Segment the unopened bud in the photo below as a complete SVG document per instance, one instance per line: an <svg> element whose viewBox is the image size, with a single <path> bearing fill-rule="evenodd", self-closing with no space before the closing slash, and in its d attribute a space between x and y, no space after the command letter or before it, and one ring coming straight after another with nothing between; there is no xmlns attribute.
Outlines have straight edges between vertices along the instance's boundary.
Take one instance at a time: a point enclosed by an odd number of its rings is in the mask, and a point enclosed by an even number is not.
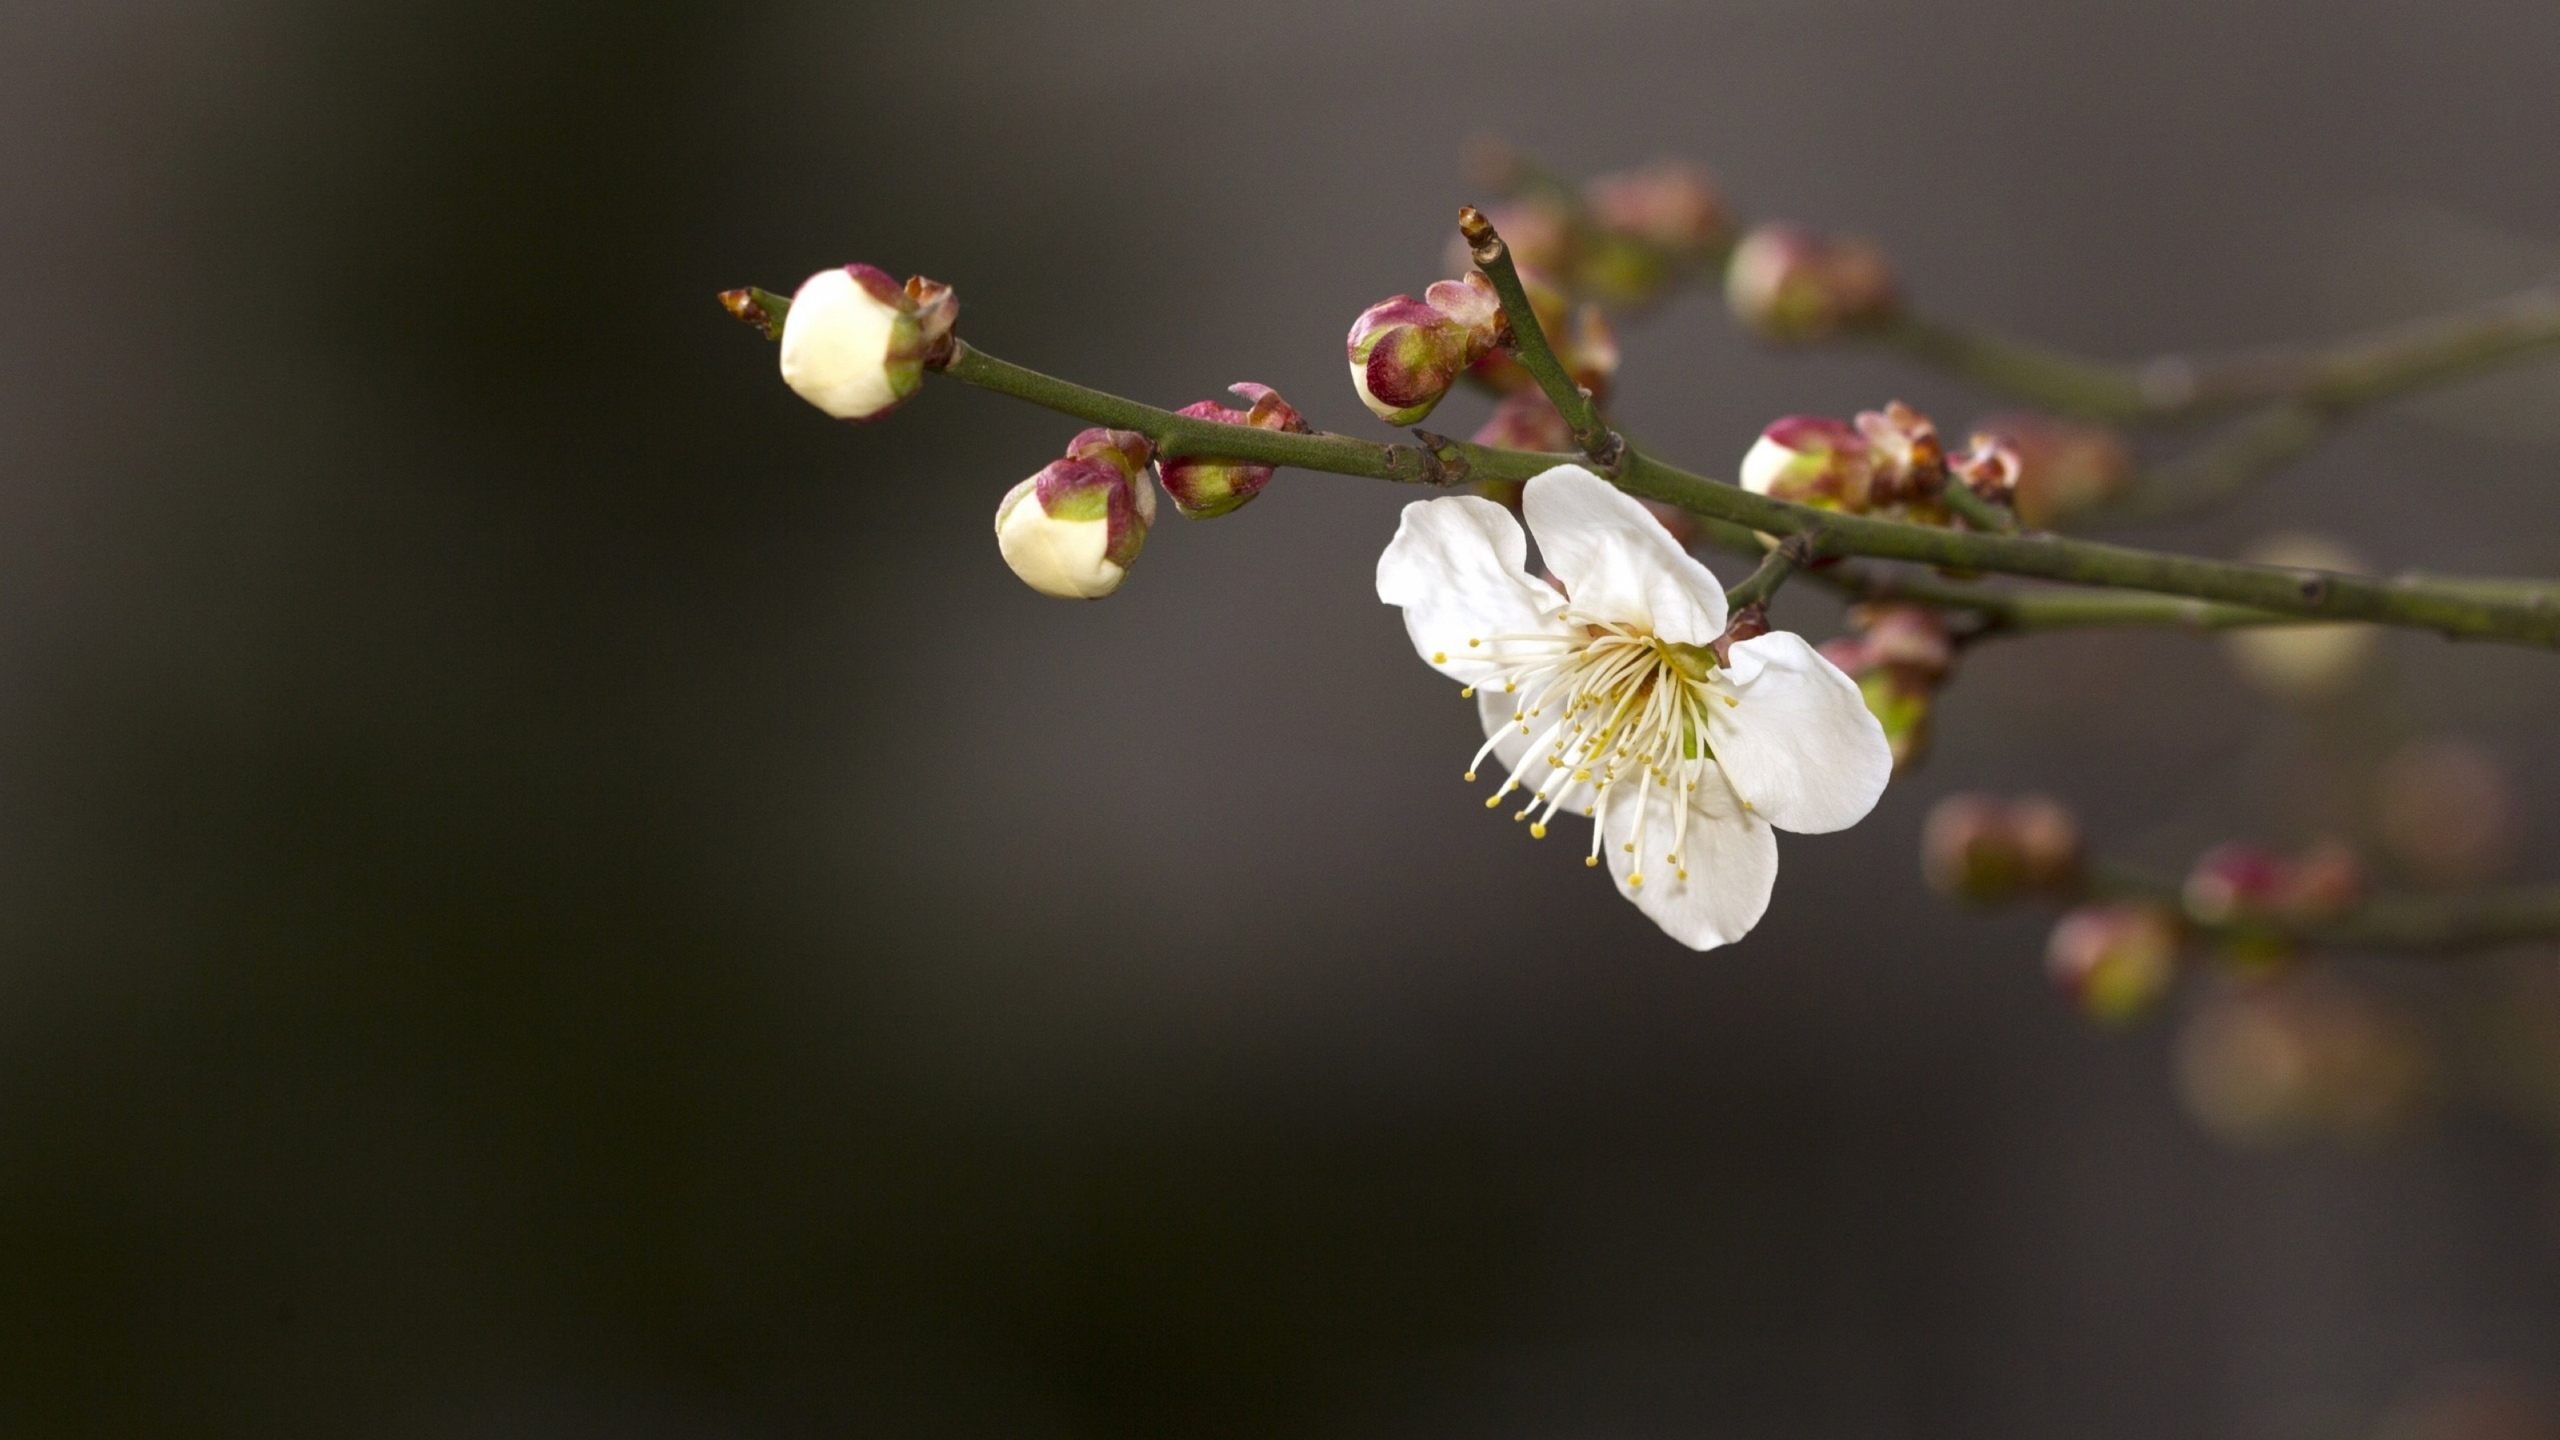
<svg viewBox="0 0 2560 1440"><path fill-rule="evenodd" d="M1921 865L1927 882L1942 893L1978 904L1994 904L2030 893L2063 891L2078 883L2082 856L2079 829L2069 809L2048 797L2032 795L2010 800L1977 792L1946 797L1934 807L1923 828Z"/></svg>
<svg viewBox="0 0 2560 1440"><path fill-rule="evenodd" d="M1879 667L1856 677L1862 700L1885 733L1895 776L1906 774L1925 757L1934 738L1935 688L1908 682L1889 668Z"/></svg>
<svg viewBox="0 0 2560 1440"><path fill-rule="evenodd" d="M1738 477L1744 489L1776 499L1854 513L1867 509L1875 465L1868 441L1856 428L1824 416L1788 416L1769 425L1742 460Z"/></svg>
<svg viewBox="0 0 2560 1440"><path fill-rule="evenodd" d="M2226 653L2245 680L2278 697L2302 703L2326 700L2348 692L2365 669L2380 638L2377 628L2369 624L2337 623L2330 624L2274 625L2233 630L2221 637ZM2309 534L2283 534L2263 540L2243 557L2258 564L2355 574L2366 573L2361 559L2330 538Z"/></svg>
<svg viewBox="0 0 2560 1440"><path fill-rule="evenodd" d="M1592 228L1576 276L1582 287L1619 303L1640 304L1659 299L1673 283L1714 257L1724 243L1728 227L1722 199L1709 177L1697 167L1666 160L1640 169L1595 177L1584 190Z"/></svg>
<svg viewBox="0 0 2560 1440"><path fill-rule="evenodd" d="M1354 323L1347 340L1349 368L1363 402L1384 421L1409 426L1427 417L1462 373L1494 348L1501 336L1501 311L1491 284L1479 272L1470 272L1465 280L1435 282L1422 301L1401 295L1367 309Z"/></svg>
<svg viewBox="0 0 2560 1440"><path fill-rule="evenodd" d="M2422 884L2444 887L2480 884L2498 878L2514 861L2519 835L2518 799L2506 772L2488 753L2467 742L2446 737L2412 741L2395 752L2383 765L2377 787L2378 833L2391 858Z"/></svg>
<svg viewBox="0 0 2560 1440"><path fill-rule="evenodd" d="M1862 411L1855 417L1856 428L1867 441L1873 462L1870 504L1877 507L1932 502L1943 490L1947 480L1947 465L1943 446L1932 419L1898 400L1889 403L1882 411Z"/></svg>
<svg viewBox="0 0 2560 1440"><path fill-rule="evenodd" d="M926 362L936 345L948 336L958 305L947 287L919 280L910 285L931 286L929 314L915 295L876 267L854 264L811 275L794 296L781 330L779 357L782 376L794 391L833 417L856 421L874 420L896 408L920 386Z"/></svg>
<svg viewBox="0 0 2560 1440"><path fill-rule="evenodd" d="M2007 499L2022 523L2032 528L2048 528L2067 517L2093 508L2121 493L2134 479L2133 455L2123 439L2113 428L2031 412L1995 414L1978 421L1972 435L1972 456L1990 452L1987 464L2001 464L2000 447L2015 464Z"/></svg>
<svg viewBox="0 0 2560 1440"><path fill-rule="evenodd" d="M1892 668L1915 682L1934 685L1945 678L1954 661L1954 642L1940 611L1926 606L1888 602L1855 606L1849 620L1863 635L1868 663Z"/></svg>
<svg viewBox="0 0 2560 1440"><path fill-rule="evenodd" d="M1858 684L1862 698L1886 734L1897 774L1906 772L1924 758L1932 740L1936 693L1952 667L1955 647L1939 613L1925 607L1887 604L1854 607L1849 618L1860 634L1826 643L1821 652Z"/></svg>
<svg viewBox="0 0 2560 1440"><path fill-rule="evenodd" d="M1780 223L1758 226L1737 245L1726 267L1726 296L1735 317L1767 339L1806 342L1889 319L1898 306L1897 286L1887 258L1879 247L1862 239L1833 239L1802 227Z"/></svg>
<svg viewBox="0 0 2560 1440"><path fill-rule="evenodd" d="M1534 387L1510 392L1498 400L1488 421L1471 436L1474 444L1498 448L1553 453L1570 452L1576 447L1568 423L1544 393Z"/></svg>
<svg viewBox="0 0 2560 1440"><path fill-rule="evenodd" d="M2242 842L2226 842L2206 852L2195 861L2181 891L2186 912L2201 925L2226 925L2245 920L2272 918L2279 914L2292 886L2292 874L2289 859L2271 848Z"/></svg>
<svg viewBox="0 0 2560 1440"><path fill-rule="evenodd" d="M1016 575L1038 592L1060 598L1092 599L1113 593L1137 558L1155 514L1154 489L1143 479L1152 446L1138 433L1097 428L1081 432L1068 447L1067 455L1011 489L1000 505L994 521L1001 553Z"/></svg>
<svg viewBox="0 0 2560 1440"><path fill-rule="evenodd" d="M1188 518L1209 518L1233 511L1255 497L1273 477L1275 466L1223 459L1190 457L1160 457L1157 462L1159 479L1180 514ZM1309 428L1301 416L1272 389L1258 384L1238 383L1229 392L1247 401L1250 408L1239 410L1211 401L1198 402L1176 412L1182 416L1262 429L1305 434Z"/></svg>
<svg viewBox="0 0 2560 1440"><path fill-rule="evenodd" d="M2048 975L2085 1014L2108 1024L2129 1021L2149 1011L2174 981L2182 934L2177 920L2163 907L2143 901L2112 901L2081 907L2064 916L2052 932L2047 947Z"/></svg>
<svg viewBox="0 0 2560 1440"><path fill-rule="evenodd" d="M1997 504L2006 504L2012 500L2023 463L2014 447L1994 436L1976 433L1965 450L1947 459L1948 469L1976 496Z"/></svg>

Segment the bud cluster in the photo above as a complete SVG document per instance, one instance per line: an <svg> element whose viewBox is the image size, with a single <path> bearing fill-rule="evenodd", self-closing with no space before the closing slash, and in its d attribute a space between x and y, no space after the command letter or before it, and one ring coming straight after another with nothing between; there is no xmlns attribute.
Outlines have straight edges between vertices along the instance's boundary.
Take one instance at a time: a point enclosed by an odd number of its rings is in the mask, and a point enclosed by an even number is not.
<svg viewBox="0 0 2560 1440"><path fill-rule="evenodd" d="M1825 642L1819 651L1858 685L1867 707L1881 723L1890 745L1896 774L1906 772L1924 756L1931 739L1935 697L1954 669L1955 646L1940 612L1924 606L1888 603L1853 606L1848 618L1854 633Z"/></svg>
<svg viewBox="0 0 2560 1440"><path fill-rule="evenodd" d="M1937 891L1972 903L1990 905L2038 894L2062 895L2078 889L2084 860L2080 830L2073 813L2058 801L2038 794L2009 799L1981 793L1964 793L1942 798L1929 814L1922 835L1922 867L1925 878Z"/></svg>
<svg viewBox="0 0 2560 1440"><path fill-rule="evenodd" d="M1941 500L1950 475L1949 462L1933 420L1898 400L1881 410L1860 412L1851 424L1820 416L1789 416L1770 424L1741 461L1739 480L1745 489L1774 498L1847 513L1888 512L1919 523L1945 524L1947 519Z"/></svg>
<svg viewBox="0 0 2560 1440"><path fill-rule="evenodd" d="M1525 157L1503 145L1480 146L1471 163L1480 181L1513 197L1485 209L1518 264L1578 293L1619 305L1645 305L1659 300L1688 278L1714 265L1730 244L1731 223L1721 191L1706 170L1670 159L1592 178L1577 194L1549 183L1531 189L1535 176ZM1463 251L1452 251L1463 265Z"/></svg>
<svg viewBox="0 0 2560 1440"><path fill-rule="evenodd" d="M2296 855L2239 840L2212 847L2195 861L2181 889L2182 904L2188 916L2200 925L2241 928L2301 924L2336 918L2354 907L2364 895L2364 870L2353 848L2333 839L2318 842Z"/></svg>
<svg viewBox="0 0 2560 1440"><path fill-rule="evenodd" d="M1726 295L1729 308L1742 323L1765 339L1803 343L1882 324L1897 314L1900 302L1897 282L1885 253L1872 242L1855 238L1833 238L1791 223L1768 223L1755 228L1735 247L1726 265Z"/></svg>

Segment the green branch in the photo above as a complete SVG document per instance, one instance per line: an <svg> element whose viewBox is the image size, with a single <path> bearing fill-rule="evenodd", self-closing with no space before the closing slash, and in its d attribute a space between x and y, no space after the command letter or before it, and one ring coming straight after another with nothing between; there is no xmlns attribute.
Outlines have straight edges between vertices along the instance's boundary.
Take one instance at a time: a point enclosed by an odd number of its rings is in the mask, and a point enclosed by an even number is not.
<svg viewBox="0 0 2560 1440"><path fill-rule="evenodd" d="M2546 648L2560 644L2560 606L2549 592L2488 592L2458 583L2412 579L2386 581L2329 572L2200 559L2055 536L1971 533L1822 510L1770 499L1672 467L1629 447L1617 478L1627 492L1771 535L1810 535L1820 548L1811 558L1857 555L2221 602L2306 620L2360 620ZM1140 431L1174 455L1226 458L1412 483L1450 485L1479 480L1521 480L1580 458L1463 444L1417 430L1422 446L1379 445L1336 434L1299 435L1187 418L1028 370L956 343L946 374L1095 423Z"/></svg>
<svg viewBox="0 0 2560 1440"><path fill-rule="evenodd" d="M1729 611L1738 612L1755 605L1765 605L1785 583L1813 547L1802 537L1797 537L1786 544L1768 551L1756 569L1743 580L1727 590L1726 599Z"/></svg>
<svg viewBox="0 0 2560 1440"><path fill-rule="evenodd" d="M1533 377L1565 421L1577 445L1604 474L1614 476L1627 449L1624 441L1609 428L1590 392L1578 385L1557 357L1536 316L1507 246L1488 219L1474 207L1463 207L1458 225L1476 264L1492 284L1500 300L1508 325L1514 356Z"/></svg>
<svg viewBox="0 0 2560 1440"><path fill-rule="evenodd" d="M2261 916L2208 925L2185 913L2180 885L2118 866L2095 865L2079 890L2082 898L2148 900L2178 913L2182 922L2202 937L2246 941L2275 939L2323 951L2461 954L2560 936L2560 884L2440 894L2410 891L2376 893L2339 915L2323 919L2290 920Z"/></svg>

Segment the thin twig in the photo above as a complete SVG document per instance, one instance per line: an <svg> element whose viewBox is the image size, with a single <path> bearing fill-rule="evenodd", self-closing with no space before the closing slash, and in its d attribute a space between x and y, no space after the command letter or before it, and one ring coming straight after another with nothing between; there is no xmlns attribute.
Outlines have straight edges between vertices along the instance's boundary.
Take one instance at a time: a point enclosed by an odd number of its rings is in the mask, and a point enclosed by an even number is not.
<svg viewBox="0 0 2560 1440"><path fill-rule="evenodd" d="M1614 478L1627 450L1625 442L1609 428L1591 394L1576 383L1556 355L1537 318L1508 249L1489 220L1472 206L1460 209L1459 226L1477 266L1492 283L1507 319L1513 354L1536 381L1564 419L1576 443L1602 473Z"/></svg>

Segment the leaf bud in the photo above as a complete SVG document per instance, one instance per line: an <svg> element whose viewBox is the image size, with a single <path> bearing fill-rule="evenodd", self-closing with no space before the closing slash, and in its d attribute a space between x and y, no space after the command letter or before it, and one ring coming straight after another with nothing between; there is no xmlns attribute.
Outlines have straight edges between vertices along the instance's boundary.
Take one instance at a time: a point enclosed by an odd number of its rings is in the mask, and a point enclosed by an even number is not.
<svg viewBox="0 0 2560 1440"><path fill-rule="evenodd" d="M1825 416L1787 416L1769 425L1740 462L1739 479L1744 489L1776 499L1856 514L1868 508L1876 463L1869 442L1856 428Z"/></svg>
<svg viewBox="0 0 2560 1440"><path fill-rule="evenodd" d="M1975 454L2003 446L2015 462L2007 499L2023 525L2041 529L2102 504L2124 491L2134 480L2133 456L2122 436L2110 427L2028 411L1994 414L1977 421L1970 440Z"/></svg>
<svg viewBox="0 0 2560 1440"><path fill-rule="evenodd" d="M2124 1023L2147 1013L2166 992L2175 976L2182 935L2178 921L2165 907L2145 901L2108 901L2077 908L2060 919L2047 942L2048 975L2085 1015L2105 1023Z"/></svg>
<svg viewBox="0 0 2560 1440"><path fill-rule="evenodd" d="M1411 425L1427 417L1459 376L1493 349L1503 335L1499 300L1487 279L1472 271L1463 281L1442 281L1430 286L1423 300L1401 295L1368 308L1354 323L1347 340L1348 365L1362 401L1389 424Z"/></svg>
<svg viewBox="0 0 2560 1440"><path fill-rule="evenodd" d="M1018 577L1040 593L1064 599L1095 599L1116 591L1139 553L1155 514L1155 491L1142 477L1153 447L1137 432L1095 428L1079 433L1070 444L1066 455L1007 492L995 516L1000 552Z"/></svg>
<svg viewBox="0 0 2560 1440"><path fill-rule="evenodd" d="M1875 325L1893 316L1899 304L1897 285L1885 253L1871 242L1854 238L1835 239L1793 224L1773 223L1755 228L1736 246L1726 265L1726 297L1737 319L1765 338L1778 341L1815 341L1845 330Z"/></svg>
<svg viewBox="0 0 2560 1440"><path fill-rule="evenodd" d="M1232 512L1258 495L1275 473L1272 465L1217 458L1160 456L1157 461L1157 475L1178 512L1187 518L1208 518ZM1249 403L1242 411L1211 400L1198 402L1177 412L1181 416L1268 430L1307 434L1309 428L1303 418L1272 388L1247 382L1229 386L1230 392Z"/></svg>
<svg viewBox="0 0 2560 1440"><path fill-rule="evenodd" d="M925 365L936 344L946 339L958 305L947 287L935 286L932 335L916 296L877 267L854 264L812 274L793 297L782 325L779 352L780 373L793 390L831 416L852 421L874 420L892 411L919 388Z"/></svg>

